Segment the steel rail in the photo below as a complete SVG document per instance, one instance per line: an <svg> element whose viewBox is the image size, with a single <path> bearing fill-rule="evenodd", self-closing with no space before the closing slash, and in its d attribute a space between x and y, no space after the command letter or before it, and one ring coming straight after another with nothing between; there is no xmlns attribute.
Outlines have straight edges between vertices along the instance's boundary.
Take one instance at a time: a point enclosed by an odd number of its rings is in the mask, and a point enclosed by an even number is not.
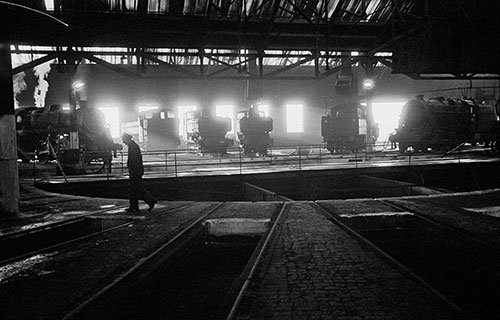
<svg viewBox="0 0 500 320"><path fill-rule="evenodd" d="M338 218L336 214L332 213L326 208L318 202L314 202L315 205L320 213L324 215L327 219L336 225L349 235L372 249L379 256L388 262L393 266L399 269L401 273L412 279L433 293L443 301L458 311L462 312L465 311L440 292L438 291L430 284L407 267L381 249L368 239L347 225Z"/></svg>
<svg viewBox="0 0 500 320"><path fill-rule="evenodd" d="M394 203L389 200L377 199L377 201L398 210L403 211L409 212L420 219L433 226L442 230L442 231L452 235L457 239L470 245L472 244L478 248L478 249L487 250L494 252L499 248L491 243L489 243L482 241L460 229L443 223L435 220L418 212L418 211L403 205ZM448 207L456 211L466 212L465 211L458 208ZM471 213L466 213L469 215Z"/></svg>
<svg viewBox="0 0 500 320"><path fill-rule="evenodd" d="M15 238L26 239L28 242L30 237L44 233L52 232L57 229L61 229L81 222L95 215L115 210L118 208L124 208L128 205L122 205L124 206L119 206L108 209L96 211L89 214L45 225L27 230L11 233L0 236L0 242L8 241ZM25 259L31 256L38 254L64 246L68 244L83 240L89 238L124 227L130 224L131 220L127 220L126 222L100 231L89 233L79 237L57 243L53 245L46 246L39 249L23 253L0 261L0 266L6 265L15 261ZM195 204L185 204L163 211L163 213L178 210ZM158 214L160 212L155 212L150 215L151 216ZM130 218L134 218L131 215Z"/></svg>
<svg viewBox="0 0 500 320"><path fill-rule="evenodd" d="M175 243L187 234L202 221L206 219L210 215L222 207L226 203L219 203L209 209L204 214L189 222L177 233L164 244L149 255L141 259L132 267L120 275L113 281L99 290L72 310L65 314L62 320L74 319L78 319L80 314L88 307L98 299L115 288L124 281L134 275L142 269L147 267L149 263L159 256Z"/></svg>
<svg viewBox="0 0 500 320"><path fill-rule="evenodd" d="M283 202L282 207L273 225L268 233L262 246L252 266L250 271L243 284L226 318L226 320L230 320L234 318L236 314L237 309L240 304L247 289L253 280L259 266L263 257L264 253L268 248L269 244L274 236L277 229L282 223L286 212L288 211L291 202Z"/></svg>

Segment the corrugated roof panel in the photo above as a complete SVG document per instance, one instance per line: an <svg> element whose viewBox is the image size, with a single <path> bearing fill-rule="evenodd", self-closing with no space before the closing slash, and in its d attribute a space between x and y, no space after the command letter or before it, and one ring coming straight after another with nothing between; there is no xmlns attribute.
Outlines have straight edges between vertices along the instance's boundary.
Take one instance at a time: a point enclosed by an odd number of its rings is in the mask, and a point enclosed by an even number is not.
<svg viewBox="0 0 500 320"><path fill-rule="evenodd" d="M168 0L149 0L148 3L148 13L153 13L158 14L169 13L169 11L170 5L169 7L170 1Z"/></svg>
<svg viewBox="0 0 500 320"><path fill-rule="evenodd" d="M416 0L403 0L399 1L387 0L147 0L147 10L149 14L189 15L207 16L210 11L210 16L219 19L235 17L247 17L265 19L277 18L286 19L292 19L296 21L314 21L319 18L323 19L327 17L335 22L359 22L373 23L386 22L394 11L406 12L410 11ZM87 12L99 12L126 13L137 12L139 0L102 0L95 2L62 0L61 10L79 10ZM54 4L42 8L51 11L55 10ZM35 0L30 6L41 9ZM278 12L273 10L278 7Z"/></svg>

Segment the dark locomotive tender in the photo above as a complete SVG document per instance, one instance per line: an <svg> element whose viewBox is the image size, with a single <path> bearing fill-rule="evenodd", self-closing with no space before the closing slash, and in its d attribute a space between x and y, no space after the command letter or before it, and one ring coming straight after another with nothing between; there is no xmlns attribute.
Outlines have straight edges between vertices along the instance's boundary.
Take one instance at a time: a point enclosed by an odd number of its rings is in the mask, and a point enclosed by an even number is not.
<svg viewBox="0 0 500 320"><path fill-rule="evenodd" d="M372 133L372 137L367 139L367 124L366 106L356 102L340 103L332 107L329 114L322 116L321 123L321 133L327 149L332 153L347 151L353 151L357 149L364 149L367 143L374 143L378 137L378 127L375 123L371 123Z"/></svg>
<svg viewBox="0 0 500 320"><path fill-rule="evenodd" d="M35 155L39 155L39 160L47 160L42 157L47 156L48 160L57 158L63 168L73 170L80 162L84 166L90 162L97 161L103 164L102 169L111 162L113 153L121 149L122 145L114 143L108 127L106 126L104 114L99 109L91 107L85 107L75 110L76 115L74 127L78 133L78 149L70 149L70 137L71 121L70 110L64 110L59 104L44 108L32 107L22 107L15 110L18 152L18 158L25 162L33 161Z"/></svg>
<svg viewBox="0 0 500 320"><path fill-rule="evenodd" d="M203 108L202 110L191 111L186 114L186 125L187 143L189 143L194 150L203 154L226 154L228 148L232 146L234 143L233 139L226 138L225 136L227 132L231 131L231 119L226 117L219 117L212 114L211 110L207 108Z"/></svg>
<svg viewBox="0 0 500 320"><path fill-rule="evenodd" d="M390 136L391 141L399 144L399 150L402 154L408 150L420 151L435 150L450 150L464 143L483 143L486 147L490 146L494 150L498 150L500 139L500 128L498 120L497 111L493 105L479 104L472 99L465 98L455 99L440 97L431 98L424 100L423 96L418 96L414 99L410 100L403 106L398 126L395 133Z"/></svg>
<svg viewBox="0 0 500 320"><path fill-rule="evenodd" d="M273 140L269 134L273 129L273 119L265 116L263 112L259 112L253 106L248 110L240 111L237 116L237 135L240 146L243 149L245 154L251 156L256 155L263 156L267 155L268 149L273 144Z"/></svg>

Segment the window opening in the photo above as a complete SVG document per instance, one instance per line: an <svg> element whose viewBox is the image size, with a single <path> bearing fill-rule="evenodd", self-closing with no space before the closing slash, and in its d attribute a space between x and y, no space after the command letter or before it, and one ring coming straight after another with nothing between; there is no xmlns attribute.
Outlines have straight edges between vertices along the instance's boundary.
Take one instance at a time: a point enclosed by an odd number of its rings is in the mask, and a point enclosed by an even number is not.
<svg viewBox="0 0 500 320"><path fill-rule="evenodd" d="M303 132L303 105L301 104L287 104L286 107L286 124L287 132L290 133L298 133Z"/></svg>
<svg viewBox="0 0 500 320"><path fill-rule="evenodd" d="M106 125L109 125L110 132L112 137L116 138L120 137L121 133L120 132L119 107L111 106L107 106L103 107L99 107L98 109L102 111L104 115L106 121Z"/></svg>
<svg viewBox="0 0 500 320"><path fill-rule="evenodd" d="M227 117L231 119L231 131L228 132L228 134L234 134L234 128L235 122L233 112L233 105L216 105L216 113L215 115L219 117Z"/></svg>

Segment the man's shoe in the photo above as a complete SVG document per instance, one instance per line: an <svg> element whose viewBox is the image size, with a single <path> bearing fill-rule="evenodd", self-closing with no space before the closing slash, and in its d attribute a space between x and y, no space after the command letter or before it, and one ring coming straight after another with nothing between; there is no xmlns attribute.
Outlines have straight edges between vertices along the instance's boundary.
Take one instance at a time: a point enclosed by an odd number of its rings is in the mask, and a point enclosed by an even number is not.
<svg viewBox="0 0 500 320"><path fill-rule="evenodd" d="M124 210L127 212L139 212L139 209L137 208L128 208Z"/></svg>
<svg viewBox="0 0 500 320"><path fill-rule="evenodd" d="M149 204L149 207L148 211L151 211L155 206L157 202L157 200L155 200L155 201Z"/></svg>

